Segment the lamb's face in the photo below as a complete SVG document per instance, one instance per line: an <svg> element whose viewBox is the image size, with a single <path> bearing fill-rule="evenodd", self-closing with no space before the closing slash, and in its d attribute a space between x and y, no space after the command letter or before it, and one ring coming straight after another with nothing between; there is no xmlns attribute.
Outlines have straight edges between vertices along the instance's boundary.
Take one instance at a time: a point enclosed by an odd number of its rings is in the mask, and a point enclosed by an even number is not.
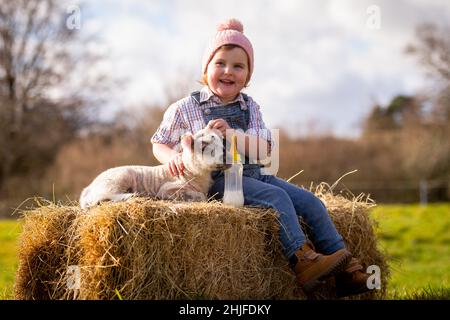
<svg viewBox="0 0 450 320"><path fill-rule="evenodd" d="M224 160L224 150L223 141L222 137L218 131L206 128L197 132L193 137L191 145L192 159L192 163L194 167L203 171L224 170L227 166Z"/></svg>

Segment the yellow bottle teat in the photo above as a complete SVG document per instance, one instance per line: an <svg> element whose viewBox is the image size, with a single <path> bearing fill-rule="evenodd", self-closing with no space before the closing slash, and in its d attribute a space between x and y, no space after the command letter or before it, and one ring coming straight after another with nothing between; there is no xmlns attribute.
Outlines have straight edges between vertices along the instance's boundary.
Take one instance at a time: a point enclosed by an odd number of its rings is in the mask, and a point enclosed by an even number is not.
<svg viewBox="0 0 450 320"><path fill-rule="evenodd" d="M240 161L240 156L237 150L237 136L233 134L232 139L230 150L231 156L232 154L233 163L239 163Z"/></svg>

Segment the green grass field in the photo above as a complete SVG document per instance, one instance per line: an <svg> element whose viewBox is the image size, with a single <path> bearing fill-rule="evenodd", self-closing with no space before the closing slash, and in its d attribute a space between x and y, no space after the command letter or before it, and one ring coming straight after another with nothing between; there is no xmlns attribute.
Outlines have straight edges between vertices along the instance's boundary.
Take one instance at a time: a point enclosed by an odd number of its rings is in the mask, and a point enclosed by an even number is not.
<svg viewBox="0 0 450 320"><path fill-rule="evenodd" d="M377 232L380 239L380 246L387 253L392 271L392 275L389 284L389 293L392 298L443 298L450 299L450 204L434 204L424 207L416 205L386 205L378 206L373 210L372 215L379 225Z"/></svg>
<svg viewBox="0 0 450 320"><path fill-rule="evenodd" d="M17 254L18 242L17 240L21 230L20 224L16 221L12 220L0 220L0 299L10 299L13 295L13 288L15 272L17 267L17 261L18 259Z"/></svg>
<svg viewBox="0 0 450 320"><path fill-rule="evenodd" d="M445 204L434 204L424 207L416 205L378 205L372 212L373 218L378 221L377 232L380 238L380 247L387 253L392 271L388 292L388 297L392 299L430 299L439 298L450 299L450 203ZM0 299L11 299L13 295L13 288L15 271L17 267L17 238L21 231L20 224L16 221L2 220L0 224Z"/></svg>

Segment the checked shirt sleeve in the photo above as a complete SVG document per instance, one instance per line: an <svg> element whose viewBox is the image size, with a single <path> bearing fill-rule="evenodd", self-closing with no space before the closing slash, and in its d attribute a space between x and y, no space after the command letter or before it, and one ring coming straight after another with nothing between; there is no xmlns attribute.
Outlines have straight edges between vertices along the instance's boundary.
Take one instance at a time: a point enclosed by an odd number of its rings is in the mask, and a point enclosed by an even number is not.
<svg viewBox="0 0 450 320"><path fill-rule="evenodd" d="M180 105L176 103L170 105L164 114L163 120L151 139L151 142L154 143L165 144L173 148L179 143L180 138L186 131L184 124L183 118L180 109Z"/></svg>

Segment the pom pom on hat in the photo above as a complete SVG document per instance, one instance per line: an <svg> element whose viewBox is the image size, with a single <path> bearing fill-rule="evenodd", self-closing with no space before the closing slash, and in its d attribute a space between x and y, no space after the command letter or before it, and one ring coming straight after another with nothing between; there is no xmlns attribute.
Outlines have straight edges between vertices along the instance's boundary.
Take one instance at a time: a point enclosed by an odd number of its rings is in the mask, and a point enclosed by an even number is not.
<svg viewBox="0 0 450 320"><path fill-rule="evenodd" d="M253 48L251 43L249 40L243 33L244 30L243 25L239 20L235 19L229 19L217 25L217 32L215 36L210 40L208 45L205 51L202 61L202 73L205 74L209 63L218 49L225 45L236 45L242 48L246 53L248 57L249 63L249 80L253 71L254 58L253 53Z"/></svg>
<svg viewBox="0 0 450 320"><path fill-rule="evenodd" d="M239 20L235 19L230 19L228 20L223 22L218 25L217 30L219 32L227 30L235 30L242 33L244 31L242 23Z"/></svg>

